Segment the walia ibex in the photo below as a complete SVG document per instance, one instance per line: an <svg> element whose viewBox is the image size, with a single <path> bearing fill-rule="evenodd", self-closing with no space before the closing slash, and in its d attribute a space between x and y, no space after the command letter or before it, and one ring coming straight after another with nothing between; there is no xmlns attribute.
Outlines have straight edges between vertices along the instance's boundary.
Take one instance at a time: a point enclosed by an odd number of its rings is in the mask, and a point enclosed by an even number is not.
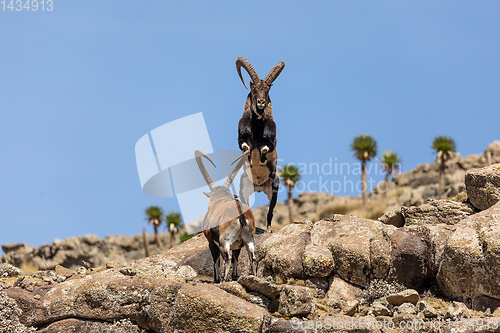
<svg viewBox="0 0 500 333"><path fill-rule="evenodd" d="M283 61L277 64L262 81L252 65L243 57L237 57L236 66L238 74L245 87L247 87L241 73L241 66L245 69L251 78L250 85L251 90L247 97L243 115L238 124L238 143L241 150L249 153L248 162L240 181L240 196L243 203L248 204L248 198L254 192L264 192L269 198L269 207L267 217L267 228L270 229L274 208L276 204L279 187L279 176L277 170L276 135L276 126L273 118L271 101L269 95L270 88L285 66Z"/></svg>
<svg viewBox="0 0 500 333"><path fill-rule="evenodd" d="M209 243L209 248L212 254L214 271L214 282L219 284L220 280L219 272L220 256L221 254L224 261L224 280L228 281L231 263L232 265L232 280L238 279L237 270L237 265L240 252L242 247L245 246L247 250L250 263L251 273L256 276L255 257L255 222L253 214L250 208L246 205L239 202L229 189L231 184L239 170L245 162L246 153L242 154L236 161L238 162L222 186L216 186L210 176L205 167L201 158L204 157L215 166L214 162L205 154L199 150L195 150L195 158L201 173L210 189L210 193L205 193L209 198L208 209L203 222L204 233Z"/></svg>

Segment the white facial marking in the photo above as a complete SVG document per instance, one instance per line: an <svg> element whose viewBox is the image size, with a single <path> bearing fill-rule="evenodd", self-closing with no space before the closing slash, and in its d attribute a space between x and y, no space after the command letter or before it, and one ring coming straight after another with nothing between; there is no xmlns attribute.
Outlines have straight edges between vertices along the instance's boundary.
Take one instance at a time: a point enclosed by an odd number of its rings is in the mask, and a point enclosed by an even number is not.
<svg viewBox="0 0 500 333"><path fill-rule="evenodd" d="M250 251L251 252L253 253L255 248L254 245L254 243L250 242L252 243L248 243L248 247Z"/></svg>

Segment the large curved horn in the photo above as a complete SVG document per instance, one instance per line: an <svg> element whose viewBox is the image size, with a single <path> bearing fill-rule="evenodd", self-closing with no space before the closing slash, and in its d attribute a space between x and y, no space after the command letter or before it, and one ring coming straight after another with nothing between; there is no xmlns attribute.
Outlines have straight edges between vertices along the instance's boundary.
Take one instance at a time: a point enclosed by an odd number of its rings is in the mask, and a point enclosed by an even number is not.
<svg viewBox="0 0 500 333"><path fill-rule="evenodd" d="M272 84L280 74L284 68L285 67L285 63L282 61L276 65L268 74L264 80L265 83L269 86L273 85Z"/></svg>
<svg viewBox="0 0 500 333"><path fill-rule="evenodd" d="M201 173L204 179L209 187L210 191L211 191L216 187L208 172L205 167L201 158L201 157L205 157L208 161L210 161L215 168L216 166L212 160L204 153L200 150L196 150L195 153L195 158Z"/></svg>
<svg viewBox="0 0 500 333"><path fill-rule="evenodd" d="M224 184L224 186L228 188L230 186L239 170L243 165L245 162L244 156L248 156L249 151L248 150L242 154L234 161L231 163L233 164L237 161L238 161L237 165L234 168L230 174L227 178Z"/></svg>
<svg viewBox="0 0 500 333"><path fill-rule="evenodd" d="M248 89L245 83L241 73L241 67L243 67L247 72L255 84L256 83L260 81L260 79L254 67L243 57L238 57L236 61L236 66L238 74L246 89L247 88Z"/></svg>

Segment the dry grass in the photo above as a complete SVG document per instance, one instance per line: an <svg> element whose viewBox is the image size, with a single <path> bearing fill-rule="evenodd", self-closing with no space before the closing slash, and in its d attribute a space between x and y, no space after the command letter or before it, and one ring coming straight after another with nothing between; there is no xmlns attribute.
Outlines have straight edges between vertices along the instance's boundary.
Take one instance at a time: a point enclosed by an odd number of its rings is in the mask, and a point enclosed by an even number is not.
<svg viewBox="0 0 500 333"><path fill-rule="evenodd" d="M38 268L33 262L23 262L20 267L21 271L26 275L30 275L35 273L40 270Z"/></svg>
<svg viewBox="0 0 500 333"><path fill-rule="evenodd" d="M459 193L454 197L451 200L458 202L466 202L468 199L467 192L465 191L463 191Z"/></svg>
<svg viewBox="0 0 500 333"><path fill-rule="evenodd" d="M318 212L314 220L320 220L326 218L331 218L334 214L338 214L347 215L352 213L350 212L356 211L362 209L362 202L356 198L351 201L346 203L337 202L333 202L329 204L322 207Z"/></svg>
<svg viewBox="0 0 500 333"><path fill-rule="evenodd" d="M442 313L446 312L451 303L439 298L431 297L427 298L427 297L423 299L431 306L439 312Z"/></svg>

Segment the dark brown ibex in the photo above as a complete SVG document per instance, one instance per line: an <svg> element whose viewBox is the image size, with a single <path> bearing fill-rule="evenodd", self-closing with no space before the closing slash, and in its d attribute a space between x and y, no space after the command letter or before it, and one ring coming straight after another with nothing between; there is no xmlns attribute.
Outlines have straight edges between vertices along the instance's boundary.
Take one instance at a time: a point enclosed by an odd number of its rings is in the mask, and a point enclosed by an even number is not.
<svg viewBox="0 0 500 333"><path fill-rule="evenodd" d="M247 87L241 73L241 66L245 69L251 78L250 85L251 90L247 97L243 115L238 124L238 145L243 152L249 152L248 158L249 162L241 178L240 187L240 196L243 203L248 204L248 197L254 192L263 192L269 197L269 207L267 217L267 228L270 228L279 188L279 176L277 171L276 136L276 126L273 118L271 101L269 95L270 88L285 66L283 61L277 64L262 81L252 65L243 57L237 57L236 66L238 74L245 87Z"/></svg>
<svg viewBox="0 0 500 333"><path fill-rule="evenodd" d="M219 267L221 254L224 261L224 280L228 281L231 264L232 264L232 280L238 279L237 270L237 265L240 252L242 247L245 246L247 250L250 263L251 273L256 276L255 255L255 220L251 209L246 205L239 202L229 189L231 184L239 170L245 162L246 153L242 154L236 161L239 161L222 186L216 186L207 171L201 158L204 157L215 166L214 162L200 150L195 150L195 158L201 173L210 189L210 193L205 193L209 198L208 209L203 222L204 233L208 241L213 260L214 274L214 283L220 283Z"/></svg>

